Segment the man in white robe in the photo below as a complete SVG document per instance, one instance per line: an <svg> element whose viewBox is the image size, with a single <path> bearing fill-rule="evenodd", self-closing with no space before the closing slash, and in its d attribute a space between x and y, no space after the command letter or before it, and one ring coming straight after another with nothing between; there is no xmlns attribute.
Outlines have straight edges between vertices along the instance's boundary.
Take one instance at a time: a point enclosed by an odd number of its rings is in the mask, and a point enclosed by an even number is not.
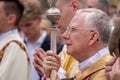
<svg viewBox="0 0 120 80"><path fill-rule="evenodd" d="M18 33L17 29L15 29L22 15L22 13L24 9L21 3L17 0L3 0L1 1L0 2L0 80L30 80L29 58L28 57L27 51Z"/></svg>

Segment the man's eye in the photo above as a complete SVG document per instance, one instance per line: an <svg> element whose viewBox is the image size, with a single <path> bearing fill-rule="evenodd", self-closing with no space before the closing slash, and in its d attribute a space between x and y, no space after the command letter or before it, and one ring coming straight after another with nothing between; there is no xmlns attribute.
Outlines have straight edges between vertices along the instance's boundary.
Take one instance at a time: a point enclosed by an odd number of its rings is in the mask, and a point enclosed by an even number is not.
<svg viewBox="0 0 120 80"><path fill-rule="evenodd" d="M75 31L77 29L75 28L71 28L72 31Z"/></svg>

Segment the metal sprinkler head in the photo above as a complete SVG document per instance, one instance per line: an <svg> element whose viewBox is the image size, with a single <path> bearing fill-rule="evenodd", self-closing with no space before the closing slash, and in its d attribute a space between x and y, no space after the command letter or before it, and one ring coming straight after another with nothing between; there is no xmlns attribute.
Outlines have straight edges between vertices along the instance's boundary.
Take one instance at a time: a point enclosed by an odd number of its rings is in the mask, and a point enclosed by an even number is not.
<svg viewBox="0 0 120 80"><path fill-rule="evenodd" d="M53 8L48 9L46 13L47 17L52 23L52 24L56 24L56 21L59 20L59 19L61 15L61 14L60 10L55 7L51 7Z"/></svg>

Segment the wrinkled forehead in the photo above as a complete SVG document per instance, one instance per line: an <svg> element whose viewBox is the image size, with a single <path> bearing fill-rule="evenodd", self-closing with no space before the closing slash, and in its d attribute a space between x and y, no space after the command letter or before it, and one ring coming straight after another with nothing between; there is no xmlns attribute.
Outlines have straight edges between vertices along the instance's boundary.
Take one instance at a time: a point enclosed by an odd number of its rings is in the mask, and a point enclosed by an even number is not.
<svg viewBox="0 0 120 80"><path fill-rule="evenodd" d="M82 12L84 13L76 14L75 15L72 19L69 24L71 26L78 26L78 28L81 24L82 26L85 25L85 18L88 13Z"/></svg>

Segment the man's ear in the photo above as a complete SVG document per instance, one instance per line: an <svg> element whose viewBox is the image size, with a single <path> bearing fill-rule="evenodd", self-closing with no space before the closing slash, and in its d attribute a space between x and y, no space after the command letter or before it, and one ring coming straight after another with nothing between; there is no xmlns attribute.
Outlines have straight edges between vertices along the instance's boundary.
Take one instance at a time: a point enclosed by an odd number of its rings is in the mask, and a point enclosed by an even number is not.
<svg viewBox="0 0 120 80"><path fill-rule="evenodd" d="M81 8L81 5L79 1L77 0L72 0L72 6L74 10L77 10Z"/></svg>
<svg viewBox="0 0 120 80"><path fill-rule="evenodd" d="M40 14L38 17L38 22L41 23L42 17Z"/></svg>
<svg viewBox="0 0 120 80"><path fill-rule="evenodd" d="M95 31L91 32L89 33L91 33L90 38L89 46L90 45L91 45L98 41L99 41L99 35L100 37L99 32Z"/></svg>
<svg viewBox="0 0 120 80"><path fill-rule="evenodd" d="M15 23L17 18L15 14L9 14L8 19L8 24L14 24Z"/></svg>

